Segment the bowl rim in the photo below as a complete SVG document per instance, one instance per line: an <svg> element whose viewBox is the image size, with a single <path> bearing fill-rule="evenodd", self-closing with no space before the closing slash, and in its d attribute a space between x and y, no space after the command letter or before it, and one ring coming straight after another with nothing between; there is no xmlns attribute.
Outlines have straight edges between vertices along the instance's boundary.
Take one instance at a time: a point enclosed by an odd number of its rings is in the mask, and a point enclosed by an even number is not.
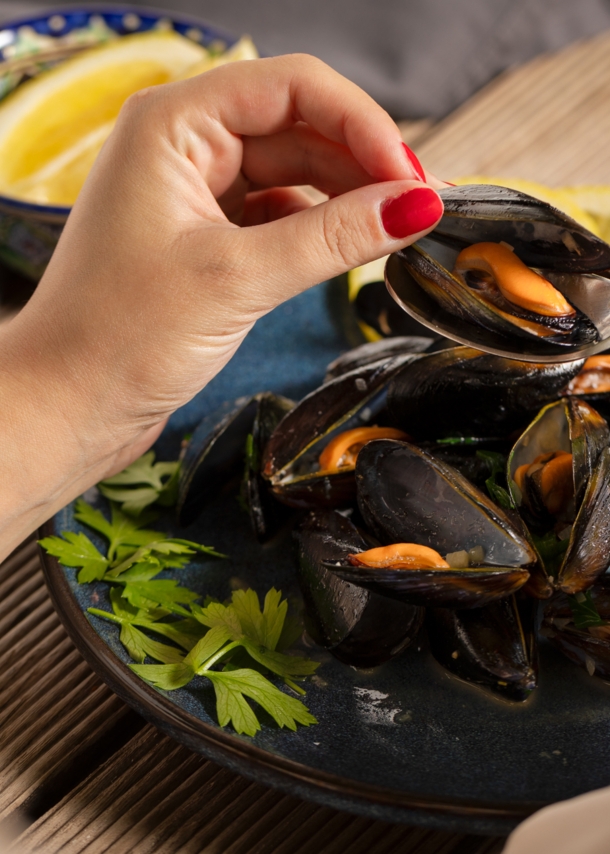
<svg viewBox="0 0 610 854"><path fill-rule="evenodd" d="M118 3L109 3L86 2L61 4L23 17L13 18L0 23L0 34L9 31L15 31L22 27L46 21L57 15L66 16L80 12L91 15L134 14L140 17L152 17L158 20L166 19L181 26L201 29L205 34L226 42L230 48L239 39L235 35L196 16L174 12L157 7ZM72 206L60 205L49 205L31 202L0 193L0 212L26 219L57 224L63 224L72 210ZM0 55L0 75L6 59ZM133 35L140 31L135 29Z"/></svg>

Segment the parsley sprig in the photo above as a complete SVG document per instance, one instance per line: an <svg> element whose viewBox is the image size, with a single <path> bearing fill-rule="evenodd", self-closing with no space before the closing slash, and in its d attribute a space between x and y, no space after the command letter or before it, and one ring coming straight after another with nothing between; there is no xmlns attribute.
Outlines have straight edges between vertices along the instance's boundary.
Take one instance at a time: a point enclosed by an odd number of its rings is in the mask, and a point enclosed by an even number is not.
<svg viewBox="0 0 610 854"><path fill-rule="evenodd" d="M67 566L76 568L79 583L108 582L112 612L90 607L88 613L119 625L120 640L135 664L130 665L134 672L157 688L168 691L184 687L197 677L205 677L214 688L219 725L232 724L236 732L253 736L261 727L250 701L257 703L281 726L295 731L298 724L309 726L317 721L300 701L278 687L270 680L278 678L291 690L303 696L303 688L298 683L314 673L320 663L286 652L303 630L288 612L288 602L281 599L281 593L273 588L266 594L262 610L255 590L236 590L228 604L210 600L198 605L200 594L180 585L175 578L156 578L165 569L181 569L199 553L220 558L226 557L212 548L186 540L167 537L162 532L144 527L155 518L144 506L137 520L111 500L109 518L80 498L75 505L75 518L108 541L105 555L84 532L66 532L40 540L41 546Z"/></svg>
<svg viewBox="0 0 610 854"><path fill-rule="evenodd" d="M506 458L503 454L494 451L482 450L476 450L476 456L486 462L490 470L490 474L485 483L488 492L493 501L501 507L505 509L513 509L513 503L509 492L498 480L506 482L505 474Z"/></svg>
<svg viewBox="0 0 610 854"><path fill-rule="evenodd" d="M101 482L98 487L104 496L110 500L121 504L123 512L129 515L138 517L146 508L155 503L166 508L176 504L179 473L179 462L155 462L155 452L150 450L121 472Z"/></svg>

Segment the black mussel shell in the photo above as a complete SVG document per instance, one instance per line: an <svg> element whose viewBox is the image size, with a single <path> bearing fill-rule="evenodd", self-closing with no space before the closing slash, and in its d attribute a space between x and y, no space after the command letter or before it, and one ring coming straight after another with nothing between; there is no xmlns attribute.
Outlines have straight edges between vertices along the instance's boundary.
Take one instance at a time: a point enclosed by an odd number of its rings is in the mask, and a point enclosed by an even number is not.
<svg viewBox="0 0 610 854"><path fill-rule="evenodd" d="M505 438L518 429L523 429L546 403L556 400L565 386L580 370L583 361L551 365L523 362L486 354L471 348L457 347L443 351L424 355L401 369L391 381L388 388L388 407L394 423L412 436L426 440L460 435Z"/></svg>
<svg viewBox="0 0 610 854"><path fill-rule="evenodd" d="M430 646L433 655L442 666L462 679L493 691L508 699L519 701L525 701L537 685L538 660L536 639L538 603L533 600L518 600L514 595L491 603L481 608L467 610L429 609L427 616L427 627Z"/></svg>
<svg viewBox="0 0 610 854"><path fill-rule="evenodd" d="M401 337L393 337L361 345L350 350L331 362L327 367L324 383L329 382L337 377L349 372L380 361L405 354L423 353L433 345L435 340L430 337L405 336Z"/></svg>
<svg viewBox="0 0 610 854"><path fill-rule="evenodd" d="M481 547L484 552L484 565L462 569L380 569L352 565L347 561L327 561L326 566L344 579L390 597L414 603L447 607L472 608L511 594L530 581L530 568L535 566L537 559L535 552L506 515L457 471L411 444L390 440L376 440L367 444L359 454L356 469L359 509L368 528L383 544L412 542L435 549L442 555Z"/></svg>
<svg viewBox="0 0 610 854"><path fill-rule="evenodd" d="M299 561L299 581L306 606L306 625L309 633L316 643L330 650L335 657L347 664L359 667L373 667L395 656L409 645L416 636L423 621L424 609L390 600L342 580L325 568L324 560L340 560L353 551L371 547L372 541L355 527L349 520L336 511L314 511L307 515L295 533L298 545Z"/></svg>
<svg viewBox="0 0 610 854"><path fill-rule="evenodd" d="M264 542L274 535L286 520L290 511L283 505L274 500L270 493L267 481L261 476L261 464L263 452L270 437L281 420L294 406L294 402L268 391L257 396L258 406L252 427L251 438L247 453L243 487L243 492L250 515L253 530L259 542Z"/></svg>
<svg viewBox="0 0 610 854"><path fill-rule="evenodd" d="M442 189L441 194L444 205L444 215L432 234L435 240L459 250L477 242L507 242L527 266L549 271L566 272L595 272L610 269L610 246L567 215L550 205L524 193L506 188L489 185L466 185Z"/></svg>
<svg viewBox="0 0 610 854"><path fill-rule="evenodd" d="M586 669L591 674L610 681L610 639L595 638L585 629L576 629L572 624L560 629L555 626L544 631L545 635L555 647L574 663Z"/></svg>
<svg viewBox="0 0 610 854"><path fill-rule="evenodd" d="M247 436L251 433L258 405L256 396L241 398L225 405L201 421L190 440L181 465L178 493L177 514L180 525L188 525L196 519L209 501L216 497L226 484L243 470Z"/></svg>
<svg viewBox="0 0 610 854"><path fill-rule="evenodd" d="M347 562L326 560L324 566L344 580L395 600L421 606L432 605L448 609L463 608L477 608L495 600L506 597L520 589L529 580L529 572L525 569L510 567L474 567L466 569L385 569L351 565Z"/></svg>
<svg viewBox="0 0 610 854"><path fill-rule="evenodd" d="M570 594L575 594L591 586L599 576L607 572L610 567L610 448L605 448L600 455L592 472L573 527L566 555L559 574L558 583L561 590Z"/></svg>
<svg viewBox="0 0 610 854"><path fill-rule="evenodd" d="M536 555L529 544L514 527L507 515L456 470L436 459L417 447L408 443L383 439L369 442L358 455L356 474L359 507L367 526L382 543L416 542L434 549L442 555L479 546L484 550L486 567L526 568L536 563Z"/></svg>
<svg viewBox="0 0 610 854"><path fill-rule="evenodd" d="M491 460L500 462L506 459L510 450L510 443L503 439L480 439L476 437L464 437L463 441L459 440L447 442L417 442L421 448L444 463L458 470L464 477L481 490L485 491L487 481L496 469Z"/></svg>
<svg viewBox="0 0 610 854"><path fill-rule="evenodd" d="M224 405L201 421L190 440L181 464L177 508L178 521L182 525L188 525L196 519L207 504L212 500L234 479L246 470L242 493L248 506L255 534L261 541L271 535L283 521L282 511L267 494L268 486L260 474L262 451L269 437L279 422L294 405L292 401L269 392L264 392L250 397L245 397Z"/></svg>
<svg viewBox="0 0 610 854"><path fill-rule="evenodd" d="M330 473L319 472L318 458L325 445L337 434L346 430L378 423L386 408L387 382L400 367L410 360L420 357L415 354L404 354L384 361L373 363L341 375L320 387L308 395L281 421L268 442L263 457L263 475L270 483L274 495L281 501L291 506L304 508L348 506L355 498L354 470L340 470Z"/></svg>

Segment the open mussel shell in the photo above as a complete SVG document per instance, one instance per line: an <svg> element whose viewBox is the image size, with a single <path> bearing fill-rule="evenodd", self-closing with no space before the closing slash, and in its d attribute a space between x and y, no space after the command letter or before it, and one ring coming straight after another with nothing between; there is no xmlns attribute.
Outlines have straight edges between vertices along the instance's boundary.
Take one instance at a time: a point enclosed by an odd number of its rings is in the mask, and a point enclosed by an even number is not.
<svg viewBox="0 0 610 854"><path fill-rule="evenodd" d="M178 491L177 514L180 525L187 525L194 521L208 504L237 476L243 473L247 462L246 495L255 532L264 538L274 526L275 502L268 502L265 497L266 485L259 475L262 447L277 424L294 405L290 400L271 393L261 393L250 397L244 397L224 405L201 421L190 440L182 461Z"/></svg>
<svg viewBox="0 0 610 854"><path fill-rule="evenodd" d="M348 506L355 498L355 483L353 469L340 469L329 472L320 472L318 460L323 449L338 433L359 427L375 424L386 408L387 383L400 367L419 355L408 353L361 367L339 376L310 393L281 421L268 442L263 456L262 471L277 499L293 507L306 508Z"/></svg>
<svg viewBox="0 0 610 854"><path fill-rule="evenodd" d="M576 396L593 407L606 420L610 419L610 355L606 352L597 356L587 359L579 372L566 387L563 394Z"/></svg>
<svg viewBox="0 0 610 854"><path fill-rule="evenodd" d="M514 479L519 467L533 462L540 455L557 451L571 452L574 495L574 518L564 558L555 573L557 586L565 592L573 594L589 587L610 565L610 433L606 421L584 401L573 397L562 399L543 408L537 417L517 441L508 459L507 480L514 504L522 513L526 522L535 531L541 525L552 529L552 523L542 516L532 516L532 510L527 508L522 494Z"/></svg>
<svg viewBox="0 0 610 854"><path fill-rule="evenodd" d="M337 511L312 511L304 519L295 533L298 546L298 577L306 608L306 625L308 632L315 642L332 652L340 660L355 667L373 667L395 656L407 647L416 636L423 622L424 609L393 601L346 582L327 570L323 562L328 559L343 560L348 553L370 547L372 541Z"/></svg>
<svg viewBox="0 0 610 854"><path fill-rule="evenodd" d="M469 437L507 437L515 430L524 428L544 404L556 399L566 385L579 371L583 361L553 365L535 364L490 355L471 348L455 347L442 351L423 355L406 365L393 377L388 386L388 408L394 423L412 436L426 440L461 435Z"/></svg>
<svg viewBox="0 0 610 854"><path fill-rule="evenodd" d="M513 356L530 361L568 361L581 351L598 352L608 345L603 343L610 333L610 320L607 308L610 300L610 281L604 273L610 266L610 247L571 219L547 204L521 193L503 188L475 185L442 190L446 212L434 232L414 245L390 256L386 269L386 280L391 294L410 315L433 330L457 341L495 354ZM467 246L482 242L507 243L527 266L538 268L577 310L574 318L549 319L510 304L501 310L451 273L458 253ZM509 318L523 317L517 324Z"/></svg>
<svg viewBox="0 0 610 854"><path fill-rule="evenodd" d="M594 637L585 629L578 629L573 625L568 625L561 629L555 626L550 629L546 629L544 633L548 640L570 660L574 663L586 669L590 675L594 675L610 681L610 639Z"/></svg>
<svg viewBox="0 0 610 854"><path fill-rule="evenodd" d="M359 508L369 530L384 544L413 542L434 549L443 555L482 547L484 555L483 565L464 569L374 569L364 566L352 566L346 561L327 567L344 579L388 596L419 604L466 608L476 607L515 592L526 583L537 560L534 550L506 515L457 471L411 444L390 440L377 440L366 444L358 456L356 474Z"/></svg>
<svg viewBox="0 0 610 854"><path fill-rule="evenodd" d="M442 666L462 679L493 691L508 699L519 701L525 701L537 685L538 660L536 637L538 603L533 600L522 599L512 596L491 603L484 607L469 610L429 609L426 621L430 646L433 655Z"/></svg>

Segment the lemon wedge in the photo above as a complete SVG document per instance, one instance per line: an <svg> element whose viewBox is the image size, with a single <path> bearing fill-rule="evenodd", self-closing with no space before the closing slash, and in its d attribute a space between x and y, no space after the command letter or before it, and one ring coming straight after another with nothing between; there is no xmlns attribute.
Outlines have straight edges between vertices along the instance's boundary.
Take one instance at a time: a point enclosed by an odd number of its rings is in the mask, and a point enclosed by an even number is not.
<svg viewBox="0 0 610 854"><path fill-rule="evenodd" d="M214 56L210 55L204 58L180 75L178 79L186 79L208 71L214 68L231 62L255 59L259 58L258 52L250 37L244 36L230 48L222 54Z"/></svg>
<svg viewBox="0 0 610 854"><path fill-rule="evenodd" d="M43 204L72 205L94 160L113 127L121 107L129 96L140 89L174 80L210 56L204 48L172 31L155 31L122 37L101 46L87 50L20 86L0 104L0 193Z"/></svg>

